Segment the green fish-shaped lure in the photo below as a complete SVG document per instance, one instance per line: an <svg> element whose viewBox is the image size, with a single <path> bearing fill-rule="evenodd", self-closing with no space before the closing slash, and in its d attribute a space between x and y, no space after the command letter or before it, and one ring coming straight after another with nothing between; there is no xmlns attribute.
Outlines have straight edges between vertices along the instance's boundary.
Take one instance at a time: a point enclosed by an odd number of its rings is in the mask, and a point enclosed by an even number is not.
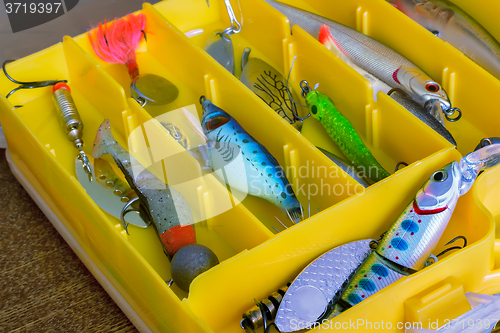
<svg viewBox="0 0 500 333"><path fill-rule="evenodd" d="M366 146L357 132L348 119L338 111L333 102L328 96L320 92L314 90L310 90L308 86L304 86L303 91L307 107L312 117L320 122L325 129L327 133L345 156L358 170L362 172L369 178L376 182L382 180L390 175L379 163L374 157Z"/></svg>

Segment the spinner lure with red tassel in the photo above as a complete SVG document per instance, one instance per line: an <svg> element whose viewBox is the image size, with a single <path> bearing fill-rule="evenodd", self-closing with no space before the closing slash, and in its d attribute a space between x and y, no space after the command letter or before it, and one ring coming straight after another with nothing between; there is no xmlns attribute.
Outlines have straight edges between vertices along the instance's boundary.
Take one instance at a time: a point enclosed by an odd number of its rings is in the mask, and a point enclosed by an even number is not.
<svg viewBox="0 0 500 333"><path fill-rule="evenodd" d="M146 38L145 25L146 27L146 18L144 14L140 13L136 15L130 14L123 18L107 24L107 22L101 23L94 29L88 33L91 44L96 54L103 60L110 63L122 64L126 66L132 81L130 86L131 92L131 96L135 99L142 105L162 105L172 103L177 97L179 92L176 86L169 81L162 77L154 74L140 74L138 64L136 58L136 51L139 47L142 38Z"/></svg>

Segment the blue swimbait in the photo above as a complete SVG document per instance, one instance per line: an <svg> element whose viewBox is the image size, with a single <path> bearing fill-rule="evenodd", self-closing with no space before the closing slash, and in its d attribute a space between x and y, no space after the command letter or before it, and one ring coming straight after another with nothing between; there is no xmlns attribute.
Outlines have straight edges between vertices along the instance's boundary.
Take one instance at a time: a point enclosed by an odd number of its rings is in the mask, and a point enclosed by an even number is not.
<svg viewBox="0 0 500 333"><path fill-rule="evenodd" d="M301 206L294 193L291 186L278 162L265 147L256 140L232 117L226 112L215 105L209 100L202 96L200 102L203 108L203 113L201 122L203 130L208 139L212 141L208 145L211 166L214 171L223 169L225 173L224 177L227 184L238 190L267 200L279 207L285 215L289 215L293 221L300 222ZM244 167L231 167L230 163L235 160L240 152Z"/></svg>

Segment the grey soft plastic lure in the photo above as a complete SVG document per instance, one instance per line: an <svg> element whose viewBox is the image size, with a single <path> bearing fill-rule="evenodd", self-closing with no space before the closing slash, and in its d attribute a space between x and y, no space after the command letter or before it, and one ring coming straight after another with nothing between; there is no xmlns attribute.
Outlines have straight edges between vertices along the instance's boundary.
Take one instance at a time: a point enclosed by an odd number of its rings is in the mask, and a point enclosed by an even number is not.
<svg viewBox="0 0 500 333"><path fill-rule="evenodd" d="M295 106L289 95L292 95L295 100L299 100L292 90L287 87L287 80L279 71L264 61L258 58L249 58L250 48L245 48L242 58L242 74L240 80L244 84L274 110L279 115L298 130L300 131L302 124L294 115L294 110Z"/></svg>

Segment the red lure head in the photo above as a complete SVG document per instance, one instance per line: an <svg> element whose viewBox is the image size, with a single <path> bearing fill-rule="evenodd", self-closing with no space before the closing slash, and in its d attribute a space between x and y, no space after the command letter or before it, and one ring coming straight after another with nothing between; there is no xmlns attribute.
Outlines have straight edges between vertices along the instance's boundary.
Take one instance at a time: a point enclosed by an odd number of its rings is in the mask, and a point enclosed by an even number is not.
<svg viewBox="0 0 500 333"><path fill-rule="evenodd" d="M118 63L127 65L129 73L132 79L139 75L139 70L136 61L136 56L135 52L139 45L145 28L145 15L141 13L137 15L130 14L123 18L115 21L109 24L101 23L94 29L88 33L89 39L96 54L103 60L110 63Z"/></svg>

